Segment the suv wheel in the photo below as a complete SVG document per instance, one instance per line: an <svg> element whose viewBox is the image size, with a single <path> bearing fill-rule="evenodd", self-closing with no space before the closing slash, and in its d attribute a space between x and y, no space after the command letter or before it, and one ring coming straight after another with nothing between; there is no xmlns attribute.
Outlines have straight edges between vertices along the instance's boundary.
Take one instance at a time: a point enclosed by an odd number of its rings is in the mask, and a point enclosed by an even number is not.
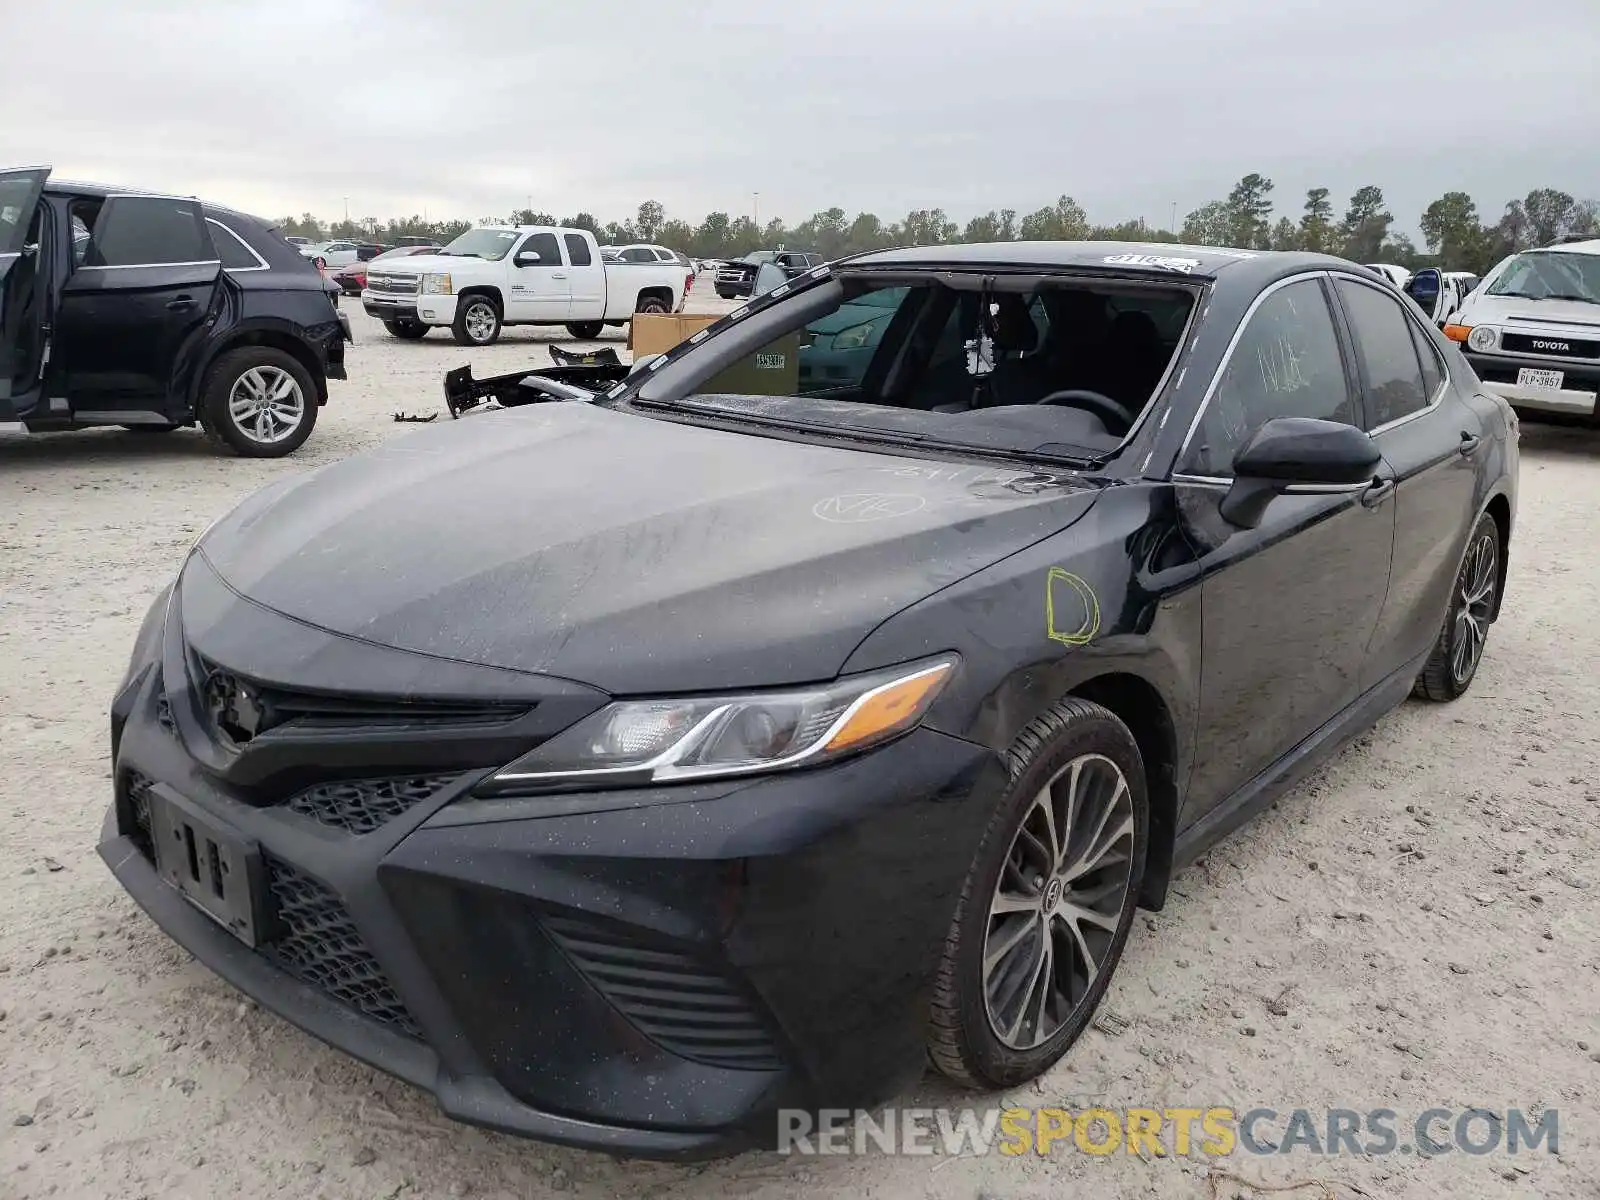
<svg viewBox="0 0 1600 1200"><path fill-rule="evenodd" d="M385 329L390 335L403 340L417 340L426 336L430 327L422 322L409 320L384 321Z"/></svg>
<svg viewBox="0 0 1600 1200"><path fill-rule="evenodd" d="M248 346L225 352L210 372L200 402L206 430L211 438L240 456L264 458L282 457L296 450L312 433L318 409L315 385L304 367L288 352L266 346Z"/></svg>
<svg viewBox="0 0 1600 1200"><path fill-rule="evenodd" d="M588 322L568 323L566 328L570 336L579 340L594 340L600 337L605 323L597 320Z"/></svg>
<svg viewBox="0 0 1600 1200"><path fill-rule="evenodd" d="M1474 528L1454 586L1439 636L1423 670L1414 684L1413 695L1440 702L1457 699L1468 690L1480 664L1490 626L1494 618L1499 580L1500 545L1499 528L1493 518L1485 513Z"/></svg>
<svg viewBox="0 0 1600 1200"><path fill-rule="evenodd" d="M457 344L480 346L490 345L497 340L502 330L502 319L498 308L488 296L472 295L461 301L451 330Z"/></svg>
<svg viewBox="0 0 1600 1200"><path fill-rule="evenodd" d="M962 890L935 981L929 1049L932 1064L954 1081L973 1088L1004 1089L1038 1076L1055 1064L1086 1028L1120 958L1132 921L1143 876L1149 825L1145 773L1136 742L1125 724L1109 709L1069 697L1031 724L1007 752L1010 781L984 834Z"/></svg>

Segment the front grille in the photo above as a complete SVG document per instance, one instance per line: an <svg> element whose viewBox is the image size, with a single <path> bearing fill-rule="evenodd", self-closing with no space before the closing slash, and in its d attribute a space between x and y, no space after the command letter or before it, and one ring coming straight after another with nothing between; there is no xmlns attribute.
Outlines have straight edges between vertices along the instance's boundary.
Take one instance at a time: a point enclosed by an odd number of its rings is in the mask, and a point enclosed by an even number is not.
<svg viewBox="0 0 1600 1200"><path fill-rule="evenodd" d="M127 834L142 854L150 861L154 862L154 846L149 799L149 794L154 782L151 778L136 770L131 769L123 773L122 788L126 803L127 824L123 825Z"/></svg>
<svg viewBox="0 0 1600 1200"><path fill-rule="evenodd" d="M484 724L503 724L529 713L531 705L463 703L303 692L266 685L235 673L191 650L188 663L192 683L202 710L210 710L214 725L220 716L229 723L225 731L235 743L247 742L269 730L292 723L301 730L326 730L407 727L447 727ZM239 725L248 716L248 729Z"/></svg>
<svg viewBox="0 0 1600 1200"><path fill-rule="evenodd" d="M296 794L288 800L287 807L292 811L312 818L323 824L356 835L369 833L427 799L452 782L454 776L443 775L410 778L359 780L321 784Z"/></svg>
<svg viewBox="0 0 1600 1200"><path fill-rule="evenodd" d="M384 276L369 273L367 280L367 289L375 293L411 296L419 295L420 287L420 278L416 276Z"/></svg>
<svg viewBox="0 0 1600 1200"><path fill-rule="evenodd" d="M262 951L290 975L322 991L365 1016L389 1026L410 1037L420 1039L423 1035L371 952L366 947L347 910L332 890L284 861L265 854L268 888L275 906L280 936Z"/></svg>
<svg viewBox="0 0 1600 1200"><path fill-rule="evenodd" d="M1586 359L1600 359L1600 341L1586 340L1550 335L1537 335L1505 332L1501 339L1502 348L1507 352L1543 355L1552 357Z"/></svg>
<svg viewBox="0 0 1600 1200"><path fill-rule="evenodd" d="M647 944L633 934L592 922L565 917L545 917L544 926L575 966L608 1001L653 1041L676 1056L710 1065L741 1070L776 1070L784 1065L777 1045L753 1001L719 969L674 946L661 943Z"/></svg>

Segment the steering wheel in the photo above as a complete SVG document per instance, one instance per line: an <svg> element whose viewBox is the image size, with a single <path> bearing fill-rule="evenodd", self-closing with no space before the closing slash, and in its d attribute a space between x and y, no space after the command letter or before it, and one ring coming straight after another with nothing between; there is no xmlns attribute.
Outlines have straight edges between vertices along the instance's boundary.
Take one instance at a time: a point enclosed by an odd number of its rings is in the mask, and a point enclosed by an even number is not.
<svg viewBox="0 0 1600 1200"><path fill-rule="evenodd" d="M1117 401L1101 393L1085 389L1066 389L1050 393L1040 399L1037 403L1043 405L1060 405L1081 408L1098 416L1109 426L1112 421L1118 422L1124 431L1132 427L1135 419L1134 414Z"/></svg>

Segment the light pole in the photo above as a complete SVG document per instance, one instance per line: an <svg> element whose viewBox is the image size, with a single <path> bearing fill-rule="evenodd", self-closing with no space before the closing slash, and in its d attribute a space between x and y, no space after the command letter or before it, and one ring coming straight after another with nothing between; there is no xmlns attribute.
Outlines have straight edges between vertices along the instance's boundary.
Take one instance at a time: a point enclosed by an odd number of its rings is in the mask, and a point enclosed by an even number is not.
<svg viewBox="0 0 1600 1200"><path fill-rule="evenodd" d="M344 219L347 224L349 221L349 201L348 196L344 196Z"/></svg>
<svg viewBox="0 0 1600 1200"><path fill-rule="evenodd" d="M1177 207L1177 202L1173 201L1171 207L1172 215L1170 229L1175 235L1177 232L1177 225L1176 221Z"/></svg>
<svg viewBox="0 0 1600 1200"><path fill-rule="evenodd" d="M759 212L759 190L753 193L753 222L758 232L760 231Z"/></svg>

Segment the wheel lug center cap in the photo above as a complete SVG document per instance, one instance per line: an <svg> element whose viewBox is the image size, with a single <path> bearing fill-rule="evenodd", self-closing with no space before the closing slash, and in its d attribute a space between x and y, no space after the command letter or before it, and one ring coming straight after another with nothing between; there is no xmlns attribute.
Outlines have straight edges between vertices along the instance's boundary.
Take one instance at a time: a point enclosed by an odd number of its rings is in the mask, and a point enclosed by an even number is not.
<svg viewBox="0 0 1600 1200"><path fill-rule="evenodd" d="M1048 911L1054 909L1061 901L1064 891L1064 886L1060 878L1053 878L1043 892L1043 908Z"/></svg>

